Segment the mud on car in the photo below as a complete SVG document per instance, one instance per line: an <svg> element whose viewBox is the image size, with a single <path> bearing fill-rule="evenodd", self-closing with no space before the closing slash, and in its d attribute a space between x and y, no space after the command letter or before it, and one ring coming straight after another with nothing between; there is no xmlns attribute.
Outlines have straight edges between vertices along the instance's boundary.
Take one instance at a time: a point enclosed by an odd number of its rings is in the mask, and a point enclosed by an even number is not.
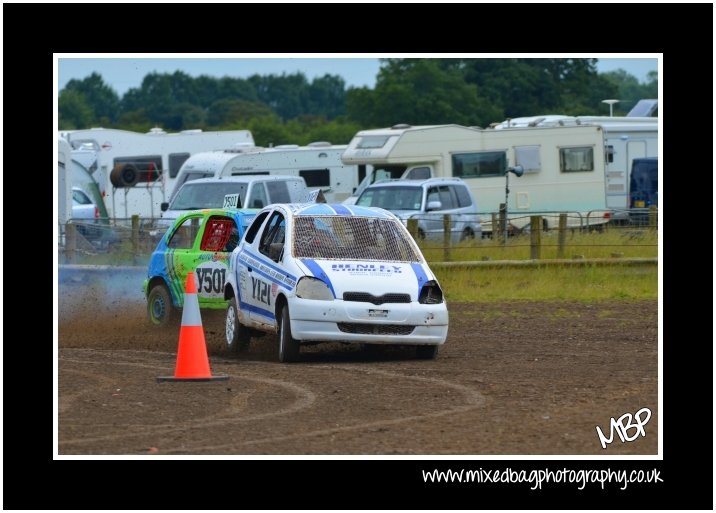
<svg viewBox="0 0 716 513"><path fill-rule="evenodd" d="M279 334L279 361L297 361L302 344L334 341L372 345L415 345L418 358L434 358L448 331L448 312L440 285L408 231L396 216L384 209L332 204L276 204L261 210L231 256L223 298L229 302L226 318L226 343L231 350L240 350L247 347L252 336L268 332Z"/></svg>
<svg viewBox="0 0 716 513"><path fill-rule="evenodd" d="M224 309L228 306L224 296L224 287L230 255L256 214L257 210L223 209L207 209L190 211L178 217L162 237L150 259L147 277L144 281L143 288L147 301L147 310L149 321L156 326L164 326L173 322L177 316L178 309L183 306L186 278L188 272L195 272L197 283L197 291L200 308Z"/></svg>

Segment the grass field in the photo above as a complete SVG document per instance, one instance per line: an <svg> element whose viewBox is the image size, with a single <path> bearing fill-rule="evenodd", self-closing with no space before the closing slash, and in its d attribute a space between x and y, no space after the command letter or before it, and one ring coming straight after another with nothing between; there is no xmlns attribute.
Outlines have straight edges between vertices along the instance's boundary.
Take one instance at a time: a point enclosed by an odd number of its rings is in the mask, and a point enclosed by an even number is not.
<svg viewBox="0 0 716 513"><path fill-rule="evenodd" d="M484 303L514 300L562 300L588 302L610 300L643 299L658 299L658 273L656 265L624 266L619 265L605 266L590 265L577 267L548 266L533 268L500 267L480 268L433 268L439 280L448 301L464 301Z"/></svg>
<svg viewBox="0 0 716 513"><path fill-rule="evenodd" d="M577 255L587 258L608 258L617 254L622 257L658 257L658 239L656 230L628 228L612 228L604 232L567 232L564 243L564 258L572 258ZM420 243L421 248L425 257L429 262L449 260L454 261L501 260L523 260L531 258L530 235L522 235L517 237L510 237L505 245L497 239L486 239L465 241L450 249L447 256L442 244L436 243ZM541 233L540 259L558 259L559 240L557 231Z"/></svg>

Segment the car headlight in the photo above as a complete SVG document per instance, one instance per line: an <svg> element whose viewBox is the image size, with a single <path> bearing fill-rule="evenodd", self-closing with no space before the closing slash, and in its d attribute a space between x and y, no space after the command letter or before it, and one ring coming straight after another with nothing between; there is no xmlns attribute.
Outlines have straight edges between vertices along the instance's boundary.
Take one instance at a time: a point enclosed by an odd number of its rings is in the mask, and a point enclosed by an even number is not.
<svg viewBox="0 0 716 513"><path fill-rule="evenodd" d="M443 302L443 294L438 284L435 280L430 280L424 284L419 295L418 301L422 304L438 304Z"/></svg>
<svg viewBox="0 0 716 513"><path fill-rule="evenodd" d="M325 282L319 279L311 277L302 277L299 281L296 287L296 294L299 298L314 300L324 300L329 301L334 299L333 294Z"/></svg>

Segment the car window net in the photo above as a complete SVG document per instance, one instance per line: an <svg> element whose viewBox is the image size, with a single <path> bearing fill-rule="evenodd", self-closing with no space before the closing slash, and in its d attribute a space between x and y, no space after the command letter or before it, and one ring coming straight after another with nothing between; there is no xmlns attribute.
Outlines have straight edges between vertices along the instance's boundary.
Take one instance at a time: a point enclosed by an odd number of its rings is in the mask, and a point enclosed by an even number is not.
<svg viewBox="0 0 716 513"><path fill-rule="evenodd" d="M299 258L308 258L354 260L369 260L403 262L422 262L421 258L415 249L411 238L398 222L392 219L352 216L298 216L294 218L295 225L292 242L294 257Z"/></svg>
<svg viewBox="0 0 716 513"><path fill-rule="evenodd" d="M212 218L208 222L201 241L200 250L212 252L223 251L235 227L235 225L233 221L229 219L216 219Z"/></svg>

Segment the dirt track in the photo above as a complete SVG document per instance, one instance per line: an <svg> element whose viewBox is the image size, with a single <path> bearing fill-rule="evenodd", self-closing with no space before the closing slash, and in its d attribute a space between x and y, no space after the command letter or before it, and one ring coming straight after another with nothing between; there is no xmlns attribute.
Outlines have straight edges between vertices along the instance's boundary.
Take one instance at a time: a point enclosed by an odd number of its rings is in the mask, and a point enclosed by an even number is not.
<svg viewBox="0 0 716 513"><path fill-rule="evenodd" d="M411 349L390 349L376 355L339 343L303 348L300 364L278 364L274 335L254 340L248 353L233 356L223 350L223 315L215 312L203 319L213 374L229 374L230 381L207 383L156 383L156 376L173 375L179 328L159 332L147 325L142 301L124 299L102 304L91 288L60 288L59 325L59 455L84 454L175 455L179 454L382 455L600 455L657 453L657 305L655 301L591 304L517 302L485 305L449 303L450 326L448 339L435 361L416 360ZM623 444L618 438L603 451L595 427L609 433L609 420L645 407L653 412L642 437Z"/></svg>

